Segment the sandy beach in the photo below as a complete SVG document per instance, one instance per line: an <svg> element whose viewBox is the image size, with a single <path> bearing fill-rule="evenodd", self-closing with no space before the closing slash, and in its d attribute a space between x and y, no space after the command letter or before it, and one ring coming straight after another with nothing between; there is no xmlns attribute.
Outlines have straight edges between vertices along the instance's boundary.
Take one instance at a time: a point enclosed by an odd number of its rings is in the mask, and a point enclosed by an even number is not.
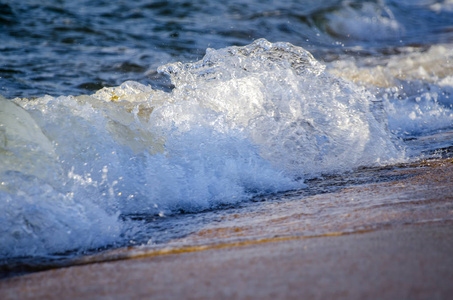
<svg viewBox="0 0 453 300"><path fill-rule="evenodd" d="M451 159L435 160L401 168L398 172L408 172L413 175L396 181L364 184L312 197L348 197L352 194L370 197L400 197L404 195L411 199L407 205L413 205L411 217L406 211L402 214L393 206L393 214L384 210L377 214L364 212L375 226L358 226L356 231L338 231L338 224L321 234L315 235L302 235L305 229L295 221L298 203L293 201L284 209L275 210L278 217L271 219L271 212L261 211L261 225L250 222L254 215L234 216L236 226L232 227L227 221L216 229L202 230L184 238L184 246L178 247L176 243L169 243L161 249L132 248L114 250L73 261L74 265L0 280L0 299L255 299L451 299L453 295L453 259L452 184L453 164ZM209 243L217 236L222 236L222 242ZM279 228L279 233L269 237L268 233L275 233L275 228Z"/></svg>
<svg viewBox="0 0 453 300"><path fill-rule="evenodd" d="M367 233L263 243L244 246L148 257L78 266L32 274L0 282L1 299L217 299L450 299L453 295L453 223L405 226Z"/></svg>

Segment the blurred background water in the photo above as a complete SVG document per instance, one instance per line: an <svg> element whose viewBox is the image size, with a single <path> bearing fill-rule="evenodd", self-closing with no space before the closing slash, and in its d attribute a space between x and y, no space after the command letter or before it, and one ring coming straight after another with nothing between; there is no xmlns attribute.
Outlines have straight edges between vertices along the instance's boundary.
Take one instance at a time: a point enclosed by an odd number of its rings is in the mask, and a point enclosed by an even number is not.
<svg viewBox="0 0 453 300"><path fill-rule="evenodd" d="M387 0L365 1L339 0L317 1L306 0L272 1L159 1L141 0L135 1L71 0L28 0L18 1L0 0L0 94L8 98L50 95L86 94L106 86L116 86L127 80L133 80L161 88L169 88L169 82L155 71L157 67L169 62L180 61L186 62L200 59L208 48L221 48L233 45L246 45L259 38L265 38L271 42L284 41L303 47L311 52L317 59L331 61L340 54L354 51L363 55L380 53L385 54L396 52L398 47L410 45L420 47L440 43L451 43L453 39L453 1L417 0Z"/></svg>

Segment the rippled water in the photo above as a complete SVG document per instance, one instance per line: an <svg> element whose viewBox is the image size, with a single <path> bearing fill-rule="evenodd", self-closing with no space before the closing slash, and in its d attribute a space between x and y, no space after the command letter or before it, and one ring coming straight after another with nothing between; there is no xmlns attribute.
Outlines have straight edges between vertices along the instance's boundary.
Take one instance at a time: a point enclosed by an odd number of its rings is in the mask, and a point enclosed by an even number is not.
<svg viewBox="0 0 453 300"><path fill-rule="evenodd" d="M127 80L135 80L145 84L160 86L167 84L155 71L158 66L175 61L193 61L201 58L208 47L219 48L233 45L244 46L259 38L265 38L272 42L284 41L303 47L322 60L331 60L341 53L359 52L364 55L397 52L397 47L412 45L419 47L440 43L450 43L453 35L451 22L452 14L451 2L423 0L411 1L270 1L123 1L119 3L110 1L2 1L0 7L0 60L1 94L7 98L52 95L77 95L96 90L104 86L116 86Z"/></svg>
<svg viewBox="0 0 453 300"><path fill-rule="evenodd" d="M0 7L0 93L6 98L0 98L0 228L0 256L9 259L63 256L94 249L163 241L191 232L191 225L215 220L219 210L244 204L258 196L274 201L269 195L290 190L313 190L313 178L335 174L346 174L361 167L374 167L451 154L453 121L453 3L449 1L235 1L226 3L213 1L130 1L126 2L96 1L2 1Z"/></svg>

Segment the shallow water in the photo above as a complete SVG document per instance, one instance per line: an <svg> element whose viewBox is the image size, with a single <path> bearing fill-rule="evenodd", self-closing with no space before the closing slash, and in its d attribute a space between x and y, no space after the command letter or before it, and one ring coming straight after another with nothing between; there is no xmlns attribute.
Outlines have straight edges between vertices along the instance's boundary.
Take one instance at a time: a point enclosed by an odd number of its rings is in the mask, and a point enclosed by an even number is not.
<svg viewBox="0 0 453 300"><path fill-rule="evenodd" d="M226 209L252 209L257 198L272 202L292 201L284 192L317 194L359 178L360 182L395 179L373 168L435 157L451 157L453 121L453 4L449 1L317 1L205 3L177 1L118 3L101 1L71 2L7 1L0 5L0 89L3 96L0 100L0 236L0 256L6 264L12 261L63 258L112 247L165 243L192 232L202 224L216 222ZM370 170L365 177L358 170L364 167Z"/></svg>

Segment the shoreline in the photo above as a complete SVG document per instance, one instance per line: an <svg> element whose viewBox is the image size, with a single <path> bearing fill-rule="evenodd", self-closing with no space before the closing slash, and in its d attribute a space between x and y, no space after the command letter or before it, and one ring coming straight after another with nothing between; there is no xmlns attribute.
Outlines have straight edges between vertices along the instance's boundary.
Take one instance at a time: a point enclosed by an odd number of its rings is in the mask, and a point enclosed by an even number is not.
<svg viewBox="0 0 453 300"><path fill-rule="evenodd" d="M140 247L115 249L49 266L45 270L0 280L0 299L65 299L98 298L118 299L151 297L157 299L181 298L188 299L232 299L272 299L276 298L291 299L365 299L444 299L453 297L453 184L453 158L427 160L426 161L399 167L371 171L374 175L394 179L344 185L330 192L311 195L297 194L289 201L265 202L241 214L234 210L223 216L222 221L202 228L189 235L154 248ZM310 231L314 224L304 222L311 216L303 213L311 209L309 205L324 200L346 209L339 213L326 207L316 231ZM371 206L357 205L354 199L370 202Z"/></svg>
<svg viewBox="0 0 453 300"><path fill-rule="evenodd" d="M273 298L284 299L325 299L329 298L342 299L447 299L453 295L453 223L443 222L419 225L405 225L364 233L279 241L152 256L76 266L25 275L0 281L0 298L5 299L80 299L84 298L133 299L148 297L155 299L181 298L186 299L269 299Z"/></svg>

